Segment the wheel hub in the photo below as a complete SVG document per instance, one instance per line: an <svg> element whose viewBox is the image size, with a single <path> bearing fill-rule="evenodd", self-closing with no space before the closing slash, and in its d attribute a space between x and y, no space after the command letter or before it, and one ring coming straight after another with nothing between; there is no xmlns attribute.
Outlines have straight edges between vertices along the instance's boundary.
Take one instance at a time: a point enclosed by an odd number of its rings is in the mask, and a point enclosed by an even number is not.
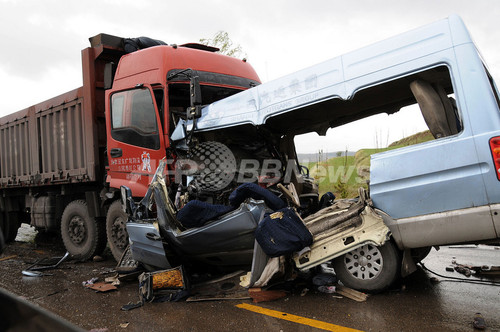
<svg viewBox="0 0 500 332"><path fill-rule="evenodd" d="M365 245L352 251L345 255L344 262L349 272L355 278L364 280L376 278L381 272L383 267L383 261L382 256L378 247L371 245Z"/></svg>
<svg viewBox="0 0 500 332"><path fill-rule="evenodd" d="M112 232L113 242L117 247L121 249L125 249L128 243L127 233L126 228L125 222L122 217L118 217L113 221Z"/></svg>
<svg viewBox="0 0 500 332"><path fill-rule="evenodd" d="M85 240L87 236L87 232L83 219L78 216L74 216L71 220L69 224L69 234L71 241L75 244L81 244Z"/></svg>

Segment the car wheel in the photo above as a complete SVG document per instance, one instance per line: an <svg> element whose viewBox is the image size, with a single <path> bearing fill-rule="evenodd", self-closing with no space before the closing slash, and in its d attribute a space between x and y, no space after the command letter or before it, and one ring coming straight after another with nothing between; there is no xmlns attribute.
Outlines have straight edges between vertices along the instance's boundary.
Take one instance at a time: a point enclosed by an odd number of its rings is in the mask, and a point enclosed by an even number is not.
<svg viewBox="0 0 500 332"><path fill-rule="evenodd" d="M105 249L106 241L104 223L91 218L89 214L86 201L81 200L75 200L67 205L63 213L61 223L61 235L66 249L74 259L81 260L87 260L100 253Z"/></svg>
<svg viewBox="0 0 500 332"><path fill-rule="evenodd" d="M388 241L381 247L370 244L364 245L333 260L333 264L335 272L338 278L345 286L362 291L369 292L376 292L384 290L392 284L400 275L400 266L401 260L399 251L392 242Z"/></svg>
<svg viewBox="0 0 500 332"><path fill-rule="evenodd" d="M108 242L110 248L114 258L118 262L120 261L121 257L127 246L129 241L126 226L128 216L122 209L121 201L119 200L112 203L109 208L106 219L106 230Z"/></svg>

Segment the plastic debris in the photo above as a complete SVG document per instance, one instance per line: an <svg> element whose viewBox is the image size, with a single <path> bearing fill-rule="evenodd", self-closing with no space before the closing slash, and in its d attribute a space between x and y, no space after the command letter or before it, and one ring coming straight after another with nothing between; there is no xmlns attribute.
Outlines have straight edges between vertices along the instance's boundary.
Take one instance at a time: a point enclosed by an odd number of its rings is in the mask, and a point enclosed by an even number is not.
<svg viewBox="0 0 500 332"><path fill-rule="evenodd" d="M92 285L97 281L100 280L96 277L95 277L93 278L92 278L86 281L82 282L82 286L87 287L91 286Z"/></svg>
<svg viewBox="0 0 500 332"><path fill-rule="evenodd" d="M334 286L319 286L317 290L323 293L331 294L336 292L336 287Z"/></svg>
<svg viewBox="0 0 500 332"><path fill-rule="evenodd" d="M473 327L476 329L483 330L487 327L484 319L481 314L482 313L476 313L473 320Z"/></svg>

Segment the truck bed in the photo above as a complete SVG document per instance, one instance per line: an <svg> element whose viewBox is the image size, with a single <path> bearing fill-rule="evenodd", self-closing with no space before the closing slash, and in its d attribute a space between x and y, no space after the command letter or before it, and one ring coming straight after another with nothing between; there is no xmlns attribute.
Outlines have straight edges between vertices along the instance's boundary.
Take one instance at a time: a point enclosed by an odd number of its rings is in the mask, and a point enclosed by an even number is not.
<svg viewBox="0 0 500 332"><path fill-rule="evenodd" d="M49 184L94 181L96 176L94 168L96 164L93 153L86 153L88 137L92 137L93 123L86 120L83 111L83 88L79 88L0 119L0 188L20 186L33 186Z"/></svg>

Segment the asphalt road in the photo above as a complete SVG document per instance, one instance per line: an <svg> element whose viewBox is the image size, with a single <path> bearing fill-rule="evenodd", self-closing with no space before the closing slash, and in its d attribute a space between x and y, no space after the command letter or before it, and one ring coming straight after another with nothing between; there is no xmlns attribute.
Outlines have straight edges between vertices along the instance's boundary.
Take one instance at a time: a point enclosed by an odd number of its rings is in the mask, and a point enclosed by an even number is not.
<svg viewBox="0 0 500 332"><path fill-rule="evenodd" d="M442 247L439 251L433 250L423 262L425 267L444 276L440 277L421 269L384 293L372 295L364 302L357 302L347 298L319 292L308 284L298 284L283 298L268 302L253 303L249 299L194 302L182 302L146 303L143 307L124 312L120 308L125 304L138 301L138 282L134 280L120 284L118 290L105 293L97 293L82 286L82 282L98 276L101 280L112 275L115 264L110 255L102 262L63 262L59 269L46 271L51 274L40 277L26 277L20 272L37 259L44 257L62 256L65 252L61 244L48 236L33 242L16 242L9 244L0 258L0 287L63 318L73 324L86 330L107 331L317 331L324 330L347 331L347 328L368 331L473 331L472 323L475 313L480 312L486 321L488 331L500 331L500 277L481 280L497 282L497 285L476 282L481 279L476 276L467 277L456 272L448 272L444 270L454 260L461 264L500 266L500 247L488 246L474 246ZM454 277L462 280L453 280L446 277Z"/></svg>

